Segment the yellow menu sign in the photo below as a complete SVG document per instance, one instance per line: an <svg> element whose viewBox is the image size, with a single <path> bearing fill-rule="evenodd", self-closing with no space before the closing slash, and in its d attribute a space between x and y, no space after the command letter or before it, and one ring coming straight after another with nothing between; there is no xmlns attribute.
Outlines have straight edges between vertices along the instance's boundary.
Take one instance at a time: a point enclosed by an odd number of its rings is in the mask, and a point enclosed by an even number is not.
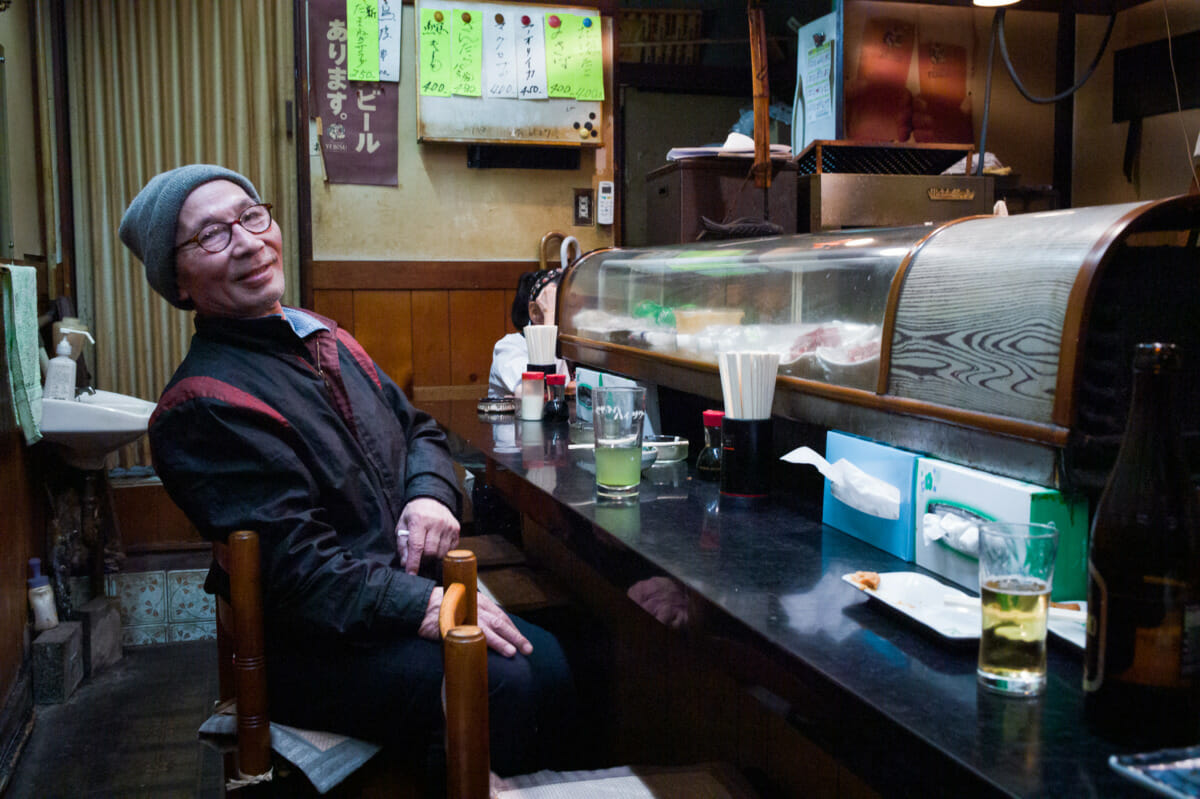
<svg viewBox="0 0 1200 799"><path fill-rule="evenodd" d="M347 0L347 76L349 80L379 81L379 29L378 0Z"/></svg>
<svg viewBox="0 0 1200 799"><path fill-rule="evenodd" d="M544 20L548 93L550 97L586 100L604 100L601 33L599 17L559 13L546 13Z"/></svg>
<svg viewBox="0 0 1200 799"><path fill-rule="evenodd" d="M466 96L482 96L482 75L483 29L481 12L459 9L452 11L452 48L453 80L451 84L451 93Z"/></svg>
<svg viewBox="0 0 1200 799"><path fill-rule="evenodd" d="M419 31L419 48L420 58L418 80L418 90L420 95L448 97L452 95L451 87L454 77L451 30L451 25L446 12L422 7Z"/></svg>

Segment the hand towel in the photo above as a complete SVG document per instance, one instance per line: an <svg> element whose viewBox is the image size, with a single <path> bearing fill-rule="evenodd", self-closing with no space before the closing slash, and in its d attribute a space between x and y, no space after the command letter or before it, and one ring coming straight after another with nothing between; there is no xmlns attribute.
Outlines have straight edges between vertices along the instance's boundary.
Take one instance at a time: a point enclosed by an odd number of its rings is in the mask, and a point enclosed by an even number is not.
<svg viewBox="0 0 1200 799"><path fill-rule="evenodd" d="M37 292L36 271L34 267L0 264L0 312L4 320L4 344L8 368L6 377L14 415L24 433L27 444L36 443L42 436L40 431L42 393L37 324Z"/></svg>

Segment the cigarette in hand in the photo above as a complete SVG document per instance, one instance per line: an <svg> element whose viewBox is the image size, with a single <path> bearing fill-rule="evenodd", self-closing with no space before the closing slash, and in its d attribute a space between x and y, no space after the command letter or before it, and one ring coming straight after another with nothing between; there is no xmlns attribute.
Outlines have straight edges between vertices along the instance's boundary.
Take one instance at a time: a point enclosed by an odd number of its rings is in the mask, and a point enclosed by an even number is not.
<svg viewBox="0 0 1200 799"><path fill-rule="evenodd" d="M405 529L397 529L396 534L397 539L396 544L397 553L402 564L407 562L409 531Z"/></svg>

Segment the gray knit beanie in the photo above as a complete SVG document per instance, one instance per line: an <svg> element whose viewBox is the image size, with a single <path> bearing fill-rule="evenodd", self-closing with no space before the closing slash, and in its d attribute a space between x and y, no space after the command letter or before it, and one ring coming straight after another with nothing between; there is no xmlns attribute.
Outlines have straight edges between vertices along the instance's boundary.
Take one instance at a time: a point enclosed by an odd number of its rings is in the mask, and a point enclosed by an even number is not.
<svg viewBox="0 0 1200 799"><path fill-rule="evenodd" d="M144 264L147 279L153 289L178 308L191 310L192 302L179 300L176 274L175 249L176 228L180 210L190 193L200 185L216 180L228 180L242 187L255 202L261 201L257 191L247 178L222 166L203 164L192 164L165 171L152 178L133 200L123 216L119 230L120 239Z"/></svg>

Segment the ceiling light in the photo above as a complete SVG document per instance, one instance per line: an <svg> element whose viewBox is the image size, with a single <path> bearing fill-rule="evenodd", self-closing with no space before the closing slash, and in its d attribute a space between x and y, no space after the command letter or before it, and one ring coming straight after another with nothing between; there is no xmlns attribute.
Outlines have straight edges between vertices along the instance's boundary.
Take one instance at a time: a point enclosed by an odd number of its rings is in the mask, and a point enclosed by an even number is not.
<svg viewBox="0 0 1200 799"><path fill-rule="evenodd" d="M1016 4L1021 0L973 0L973 5L980 7L1002 7Z"/></svg>

